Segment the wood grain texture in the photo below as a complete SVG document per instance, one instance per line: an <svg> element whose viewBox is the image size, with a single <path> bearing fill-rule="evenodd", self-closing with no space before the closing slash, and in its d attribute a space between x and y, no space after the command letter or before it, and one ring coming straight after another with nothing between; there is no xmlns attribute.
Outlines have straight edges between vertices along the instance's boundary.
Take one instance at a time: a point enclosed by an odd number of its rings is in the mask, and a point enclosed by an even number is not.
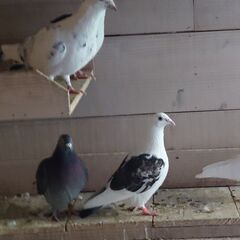
<svg viewBox="0 0 240 240"><path fill-rule="evenodd" d="M89 92L88 97L83 100L81 107L76 109L74 116L98 116L131 114L164 111L168 112L187 111L212 110L239 109L240 70L238 64L240 60L240 31L229 31L227 32L213 32L189 34L178 34L146 36L132 36L126 37L108 38L105 43L96 60L96 76L98 80L92 87Z"/></svg>
<svg viewBox="0 0 240 240"><path fill-rule="evenodd" d="M210 225L216 226L220 224L225 225L238 224L240 223L239 214L237 210L229 189L226 186L221 188L193 188L183 189L179 190L173 189L160 190L157 195L154 196L154 208L158 215L155 219L154 224L155 227L173 227L177 225L179 226L193 226L193 221L195 226L201 226L205 225L207 220L209 226Z"/></svg>
<svg viewBox="0 0 240 240"><path fill-rule="evenodd" d="M145 142L145 138L151 127L154 115L149 114L143 115L93 118L67 119L44 120L28 121L2 122L0 125L0 147L1 151L0 158L0 162L13 161L17 159L42 159L50 155L55 147L58 137L62 134L67 133L71 135L77 152L84 154L94 153L134 152L143 147ZM194 112L168 114L176 123L176 127L172 128L166 128L165 133L165 142L167 149L171 150L198 149L239 148L240 137L238 129L240 125L240 110L235 111Z"/></svg>
<svg viewBox="0 0 240 240"><path fill-rule="evenodd" d="M32 72L15 72L13 73L5 72L0 74L0 87L1 91L0 100L0 106L1 112L0 121L8 120L40 118L49 117L55 117L68 116L69 112L69 107L68 92L61 87L58 87L55 83L51 82L39 75L35 74Z"/></svg>
<svg viewBox="0 0 240 240"><path fill-rule="evenodd" d="M238 186L230 186L230 190L234 201L236 205L237 209L239 213L240 216L240 187Z"/></svg>
<svg viewBox="0 0 240 240"><path fill-rule="evenodd" d="M195 30L214 30L221 29L219 30L230 29L239 29L240 27L240 18L239 14L240 8L240 1L238 0L195 0L194 3L195 26Z"/></svg>
<svg viewBox="0 0 240 240"><path fill-rule="evenodd" d="M111 12L110 10L106 19L106 33L111 35L128 34L150 33L157 32L155 33L166 32L189 31L193 30L193 0L182 0L180 5L178 0L147 0L149 1L141 0L115 0L118 8L117 12Z"/></svg>
<svg viewBox="0 0 240 240"><path fill-rule="evenodd" d="M200 238L211 238L232 237L238 237L239 240L240 232L239 226L238 224L236 225L231 225L213 226L210 225L206 226L207 225L201 226L182 227L161 228L162 227L152 229L152 233L153 239L159 239L157 238L168 239L185 239L194 238L195 240L195 237Z"/></svg>
<svg viewBox="0 0 240 240"><path fill-rule="evenodd" d="M38 119L43 119L67 117L70 116L83 96L82 92L78 94L69 94L67 88L66 84L62 79L58 79L55 81L50 81L44 76L33 71L2 71L0 74L0 89L1 93L0 98L0 109L1 107L0 121L15 120ZM73 88L80 91L87 92L86 91L92 79L90 75L87 79L81 79L76 81L72 81ZM92 72L92 68L88 68L93 66L91 62L87 67L86 72Z"/></svg>
<svg viewBox="0 0 240 240"><path fill-rule="evenodd" d="M177 0L151 0L147 1L143 0L133 0L129 1L125 0L115 0L118 7L118 12L108 11L106 22L106 34L128 34L162 32L171 32L193 30L193 0L182 0L180 5ZM14 42L18 40L21 40L27 36L34 34L37 30L46 25L54 18L65 13L70 13L76 11L82 0L71 0L67 1L63 0L56 0L46 1L42 0L28 1L24 0L16 1L4 1L6 0L0 2L0 26L1 30L0 37L0 42Z"/></svg>
<svg viewBox="0 0 240 240"><path fill-rule="evenodd" d="M4 43L9 42L14 42L23 40L26 37L37 32L40 28L47 25L52 20L61 15L65 13L70 13L76 9L79 5L81 1L73 0L67 2L63 0L51 0L53 1L36 0L32 1L22 0L17 1L13 0L11 1L1 1L0 6L0 27L2 30L0 36L0 42Z"/></svg>
<svg viewBox="0 0 240 240"><path fill-rule="evenodd" d="M240 183L224 179L196 179L195 175L201 172L201 169L208 164L228 159L236 156L240 154L240 149L211 149L209 150L182 150L168 151L168 153L170 164L170 168L168 176L164 184L164 188L168 187L172 188L177 187L216 186L226 186ZM33 183L35 180L35 175L37 167L42 158L31 158L29 159L25 159L7 160L3 162L0 162L0 193L8 195L16 194L20 192L25 192L36 193L36 187ZM87 166L89 173L89 180L85 190L92 191L100 190L107 182L113 173L120 165L127 153L107 153L105 154L81 154L80 156Z"/></svg>
<svg viewBox="0 0 240 240"><path fill-rule="evenodd" d="M64 220L57 223L50 221L43 217L44 213L49 210L43 197L35 196L28 199L20 198L12 198L0 201L0 206L3 212L5 212L4 219L0 219L0 239L41 239L52 240L58 238L67 239L83 239L90 240L95 239L108 240L127 239L131 240L138 239L173 239L215 237L222 237L240 236L239 229L240 224L239 215L231 195L229 188L197 188L193 189L176 189L161 191L154 199L155 210L160 211L160 215L153 218L149 216L140 216L138 212L131 212L127 211L127 205L122 207L117 206L113 209L101 209L96 214L85 219L81 219L73 215L71 224L68 227L68 232L64 232ZM8 224L13 216L17 227L10 227ZM13 205L18 208L18 213L9 210ZM204 211L206 205L211 207L211 211ZM76 205L77 210L82 203L78 201ZM6 210L6 205L10 206ZM33 211L36 215L32 215Z"/></svg>

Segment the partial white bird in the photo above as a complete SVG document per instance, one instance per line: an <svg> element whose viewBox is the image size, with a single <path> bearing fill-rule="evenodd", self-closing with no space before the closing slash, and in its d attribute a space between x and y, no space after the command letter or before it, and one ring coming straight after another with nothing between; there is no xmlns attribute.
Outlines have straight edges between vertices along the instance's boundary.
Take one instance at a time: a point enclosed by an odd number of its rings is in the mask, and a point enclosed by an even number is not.
<svg viewBox="0 0 240 240"><path fill-rule="evenodd" d="M168 125L176 125L165 113L159 113L154 116L153 125L144 147L138 155L126 156L124 160L118 169L112 176L103 190L88 200L85 204L80 212L80 217L86 217L91 214L96 210L102 207L119 201L130 200L134 208L141 209L144 215L155 215L155 213L147 209L145 205L147 202L163 183L167 175L169 167L168 157L164 145L164 128Z"/></svg>
<svg viewBox="0 0 240 240"><path fill-rule="evenodd" d="M34 35L27 38L23 43L10 45L2 45L2 51L1 55L2 59L7 60L11 59L30 67L34 69L46 77L50 80L53 80L60 75L65 81L70 93L78 93L72 86L70 79L70 75L74 74L88 64L95 56L102 46L104 39L104 25L106 10L108 8L117 10L113 0L85 0L75 14L66 14L57 18L51 22L51 24L43 28Z"/></svg>
<svg viewBox="0 0 240 240"><path fill-rule="evenodd" d="M223 161L218 162L205 166L200 174L196 175L196 178L218 178L229 179L239 181L240 179L239 168L240 170L240 155L236 155L234 158Z"/></svg>

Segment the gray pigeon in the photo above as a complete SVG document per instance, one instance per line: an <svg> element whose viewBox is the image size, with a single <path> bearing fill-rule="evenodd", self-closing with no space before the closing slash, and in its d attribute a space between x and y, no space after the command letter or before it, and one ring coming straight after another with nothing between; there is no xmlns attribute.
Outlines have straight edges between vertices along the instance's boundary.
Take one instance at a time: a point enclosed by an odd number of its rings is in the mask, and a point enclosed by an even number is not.
<svg viewBox="0 0 240 240"><path fill-rule="evenodd" d="M84 218L96 211L98 209L109 204L121 201L130 200L134 208L141 209L144 215L155 215L155 213L148 210L145 205L146 203L163 183L167 175L169 167L168 157L164 145L164 128L168 125L176 125L165 113L159 113L154 116L152 128L144 146L138 154L133 154L126 156L123 162L108 182L105 188L87 201L80 212L80 217Z"/></svg>
<svg viewBox="0 0 240 240"><path fill-rule="evenodd" d="M39 165L37 170L36 175L37 190L39 194L43 194L48 202L52 208L53 212L53 219L58 221L58 213L64 210L71 210L72 204L76 199L87 182L88 176L87 170L83 163L74 150L72 140L69 135L62 135L59 139L57 145L53 154L50 158L44 159Z"/></svg>
<svg viewBox="0 0 240 240"><path fill-rule="evenodd" d="M34 35L27 38L21 44L3 45L1 47L1 56L2 60L14 60L19 63L23 63L27 66L32 68L45 77L50 80L54 80L57 77L62 77L66 82L69 92L75 94L80 93L71 86L70 75L77 73L78 76L83 74L80 70L85 66L93 59L100 49L104 40L104 25L106 10L108 8L117 9L113 0L85 0L80 6L77 12L73 14L65 14L55 19L47 26L43 28Z"/></svg>

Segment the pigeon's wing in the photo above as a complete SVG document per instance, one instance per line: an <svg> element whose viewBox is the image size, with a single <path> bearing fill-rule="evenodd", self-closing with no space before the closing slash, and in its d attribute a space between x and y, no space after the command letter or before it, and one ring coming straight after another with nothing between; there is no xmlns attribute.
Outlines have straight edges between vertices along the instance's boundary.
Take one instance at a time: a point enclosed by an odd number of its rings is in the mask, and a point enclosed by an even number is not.
<svg viewBox="0 0 240 240"><path fill-rule="evenodd" d="M46 192L47 188L47 178L46 167L48 159L44 159L39 165L36 173L37 192L40 194L44 194Z"/></svg>
<svg viewBox="0 0 240 240"><path fill-rule="evenodd" d="M51 20L52 25L53 24L58 23L72 16L72 14L71 13L67 13L65 14L64 14L55 18L56 19Z"/></svg>
<svg viewBox="0 0 240 240"><path fill-rule="evenodd" d="M49 27L46 27L40 30L36 35L31 38L31 44L28 44L27 49L28 62L33 68L42 69L46 71L46 72L50 71L51 73L51 68L62 62L62 61L66 55L67 51L67 45L63 39L65 39L67 35L67 32L62 31L61 27L57 28L50 25Z"/></svg>
<svg viewBox="0 0 240 240"><path fill-rule="evenodd" d="M110 188L115 191L118 190L127 189L128 191L141 193L146 191L158 180L160 176L161 170L164 164L163 160L155 157L155 156L147 154L140 154L142 155L130 157L130 159L120 166L118 170L114 174L110 182Z"/></svg>
<svg viewBox="0 0 240 240"><path fill-rule="evenodd" d="M100 192L90 198L84 206L84 209L99 207L116 202L122 201L127 199L133 197L135 193L141 193L148 190L155 182L159 179L161 170L164 164L163 160L147 154L140 154L142 155L131 157L128 161L126 157L120 166L110 179L106 187Z"/></svg>

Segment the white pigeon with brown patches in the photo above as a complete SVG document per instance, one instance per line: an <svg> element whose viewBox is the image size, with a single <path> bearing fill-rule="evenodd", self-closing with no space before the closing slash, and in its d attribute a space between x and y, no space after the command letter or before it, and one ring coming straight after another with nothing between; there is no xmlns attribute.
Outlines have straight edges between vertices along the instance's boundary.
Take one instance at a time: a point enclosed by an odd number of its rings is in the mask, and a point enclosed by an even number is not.
<svg viewBox="0 0 240 240"><path fill-rule="evenodd" d="M43 28L34 35L27 38L23 43L11 45L5 45L1 46L2 50L1 57L5 60L11 59L24 64L32 68L46 77L50 80L53 80L60 75L65 81L70 93L79 93L71 86L70 75L74 74L88 64L95 56L102 46L104 39L104 25L106 12L106 8L117 9L113 0L85 0L75 14L66 14L57 18L51 22L51 24Z"/></svg>

